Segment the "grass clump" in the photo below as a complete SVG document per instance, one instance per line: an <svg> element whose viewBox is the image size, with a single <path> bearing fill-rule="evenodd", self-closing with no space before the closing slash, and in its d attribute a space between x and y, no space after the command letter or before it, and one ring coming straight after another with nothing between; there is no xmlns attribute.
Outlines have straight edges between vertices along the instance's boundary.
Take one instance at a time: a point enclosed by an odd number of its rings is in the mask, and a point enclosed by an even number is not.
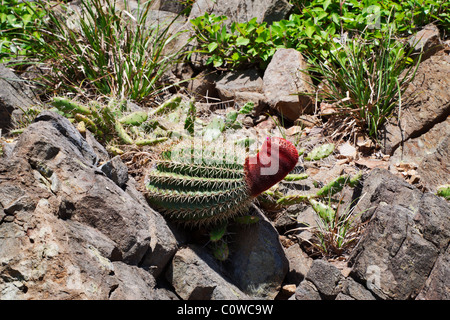
<svg viewBox="0 0 450 320"><path fill-rule="evenodd" d="M71 92L83 95L100 96L104 95L119 99L129 99L145 104L167 87L161 81L163 75L180 56L181 49L168 53L166 48L180 33L170 34L171 27L175 20L149 25L151 1L140 4L136 11L131 11L126 1L124 9L117 8L114 0L81 0L81 13L70 13L64 4L59 4L59 9L40 1L40 7L47 13L45 23L39 31L43 36L34 39L31 58L49 67L50 71L41 81L49 91L55 94Z"/></svg>
<svg viewBox="0 0 450 320"><path fill-rule="evenodd" d="M402 97L408 85L414 78L418 65L409 57L413 50L405 44L394 39L392 30L383 34L380 39L372 40L365 40L361 37L356 37L342 44L335 44L326 61L313 60L310 70L313 78L324 86L324 90L319 90L319 100L331 104L341 116L335 119L348 118L371 137L377 139L379 129L393 113L397 107L401 114ZM341 139L351 131L347 130L341 130ZM344 119L343 123L350 123Z"/></svg>
<svg viewBox="0 0 450 320"><path fill-rule="evenodd" d="M329 257L339 257L349 252L356 243L360 237L363 227L361 223L357 221L361 214L362 213L355 213L355 207L351 205L344 207L341 200L335 209L331 205L331 201L328 205L322 202L316 201L311 204L318 217L316 220L317 227L311 230L315 237L311 243L322 255Z"/></svg>

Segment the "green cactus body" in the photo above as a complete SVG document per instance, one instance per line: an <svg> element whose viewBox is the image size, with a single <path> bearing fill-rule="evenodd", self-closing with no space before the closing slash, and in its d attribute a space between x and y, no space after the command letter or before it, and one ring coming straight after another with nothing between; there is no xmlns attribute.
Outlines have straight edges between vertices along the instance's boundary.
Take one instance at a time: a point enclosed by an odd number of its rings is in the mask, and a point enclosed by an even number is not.
<svg viewBox="0 0 450 320"><path fill-rule="evenodd" d="M327 157L334 151L335 145L333 144L327 143L329 144L324 144L316 147L310 152L309 152L305 158L305 160L311 161L312 160L319 160Z"/></svg>
<svg viewBox="0 0 450 320"><path fill-rule="evenodd" d="M72 100L65 98L59 97L55 97L51 102L51 104L59 110L65 113L69 113L73 115L77 113L84 114L82 115L87 115L91 114L91 112L90 108L83 105Z"/></svg>
<svg viewBox="0 0 450 320"><path fill-rule="evenodd" d="M258 176L260 167L258 163L258 155L251 159L252 167L248 167L249 157L246 157L245 149L234 149L234 152L217 152L211 148L198 149L187 147L163 154L161 159L155 162L153 168L148 172L146 181L147 197L151 205L167 216L173 221L192 225L199 224L215 224L246 212L254 199L259 193L269 188L274 184L280 181L295 165L298 158L287 160L288 164L280 165L281 169L269 178ZM283 139L283 146L296 149L288 142ZM278 143L278 138L272 138L273 144ZM280 146L280 155L284 154L285 150ZM297 155L297 151L292 152L291 148L288 153ZM266 148L270 141L265 143ZM233 143L233 148L237 147Z"/></svg>
<svg viewBox="0 0 450 320"><path fill-rule="evenodd" d="M247 209L252 200L250 196L246 182L243 168L239 169L233 168L213 159L208 159L208 164L202 163L189 163L180 161L172 161L166 160L158 161L156 165L147 175L147 196L150 202L173 220L178 222L195 223L199 222L204 223L215 222L226 219Z"/></svg>
<svg viewBox="0 0 450 320"><path fill-rule="evenodd" d="M316 195L320 197L326 196L329 195L333 195L341 191L351 178L347 175L341 175L317 191Z"/></svg>
<svg viewBox="0 0 450 320"><path fill-rule="evenodd" d="M145 121L147 120L148 116L147 112L143 111L136 111L125 116L120 119L119 120L120 123L126 125L131 125L136 126L140 125Z"/></svg>

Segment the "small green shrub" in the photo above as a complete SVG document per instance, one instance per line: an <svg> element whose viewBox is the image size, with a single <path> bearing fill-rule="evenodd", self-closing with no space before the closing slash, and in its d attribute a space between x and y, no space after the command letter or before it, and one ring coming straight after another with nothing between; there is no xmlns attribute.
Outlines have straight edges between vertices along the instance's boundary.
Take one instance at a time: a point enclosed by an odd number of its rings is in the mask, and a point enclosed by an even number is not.
<svg viewBox="0 0 450 320"><path fill-rule="evenodd" d="M350 205L344 208L342 203L340 200L336 209L332 208L331 203L325 204L321 202L315 201L311 204L318 216L317 223L317 228L312 231L317 240L312 240L312 244L325 256L333 257L340 256L347 252L355 245L361 234L362 228L361 224L357 220L361 213L355 213L355 207Z"/></svg>
<svg viewBox="0 0 450 320"><path fill-rule="evenodd" d="M233 22L230 27L230 32L226 29L225 22L228 18L225 16L218 16L206 13L204 15L191 20L198 44L200 52L209 56L206 64L213 64L215 68L223 67L231 69L243 68L255 65L264 68L275 52L275 47L273 43L270 39L269 30L265 23L257 23L255 18L246 23L239 23Z"/></svg>
<svg viewBox="0 0 450 320"><path fill-rule="evenodd" d="M329 25L334 24L334 28L340 32L362 30L368 28L379 36L390 27L390 22L395 23L398 27L398 33L411 34L420 27L432 22L436 23L441 27L448 30L450 26L449 14L450 4L447 0L347 0L343 1L339 0L290 0L295 8L295 13L301 15L306 24L310 26L311 30L317 30L324 29Z"/></svg>
<svg viewBox="0 0 450 320"><path fill-rule="evenodd" d="M225 26L226 17L206 14L191 21L193 25L200 52L209 56L208 62L217 68L240 69L255 65L264 70L277 48L293 48L301 52L308 52L311 59L323 60L328 58L330 51L334 49L336 43L343 43L354 35L361 36L366 40L379 39L385 34L394 28L398 36L407 36L426 24L434 22L448 33L450 25L450 2L443 0L401 0L397 1L365 0L349 0L345 1L333 0L318 0L308 1L298 0L293 2L298 9L296 14L291 14L288 19L274 22L270 25L264 22L258 23L255 18L245 23L232 23L228 30Z"/></svg>
<svg viewBox="0 0 450 320"><path fill-rule="evenodd" d="M39 38L40 34L35 29L40 25L45 12L38 7L34 2L20 2L17 0L1 0L0 5L0 63L10 62L11 60L27 53L31 48L29 41L32 38Z"/></svg>

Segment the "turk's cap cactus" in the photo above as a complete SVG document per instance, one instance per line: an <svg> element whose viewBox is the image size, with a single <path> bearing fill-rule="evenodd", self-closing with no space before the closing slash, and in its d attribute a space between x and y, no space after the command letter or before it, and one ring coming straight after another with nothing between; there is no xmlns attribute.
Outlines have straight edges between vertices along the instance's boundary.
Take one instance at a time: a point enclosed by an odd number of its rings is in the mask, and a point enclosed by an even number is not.
<svg viewBox="0 0 450 320"><path fill-rule="evenodd" d="M245 213L255 197L283 179L295 166L298 160L298 153L294 145L282 138L267 138L258 154L243 158L239 156L233 156L231 162L223 161L223 154L219 157L210 150L206 150L187 152L175 152L167 153L172 156L177 155L174 159L165 157L159 160L148 174L146 184L148 201L172 220L189 224L214 224L234 216ZM203 158L206 153L207 158Z"/></svg>

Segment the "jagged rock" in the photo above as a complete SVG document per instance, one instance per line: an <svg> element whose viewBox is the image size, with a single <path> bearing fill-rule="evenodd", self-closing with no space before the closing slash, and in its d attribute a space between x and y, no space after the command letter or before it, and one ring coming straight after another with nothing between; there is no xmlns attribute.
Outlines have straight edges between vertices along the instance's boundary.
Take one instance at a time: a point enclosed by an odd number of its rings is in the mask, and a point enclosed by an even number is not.
<svg viewBox="0 0 450 320"><path fill-rule="evenodd" d="M233 242L230 246L230 250L232 254L229 262L228 271L232 280L242 291L251 296L262 299L273 299L278 293L281 287L283 281L288 271L288 262L283 248L280 242L278 233L269 221L258 209L259 222L230 231L233 235Z"/></svg>
<svg viewBox="0 0 450 320"><path fill-rule="evenodd" d="M336 296L335 300L357 300L348 295L344 294L341 292Z"/></svg>
<svg viewBox="0 0 450 320"><path fill-rule="evenodd" d="M185 300L225 300L248 299L249 297L235 286L221 274L219 265L216 260L206 252L195 246L188 246L177 251L166 274L166 278L172 285L179 296Z"/></svg>
<svg viewBox="0 0 450 320"><path fill-rule="evenodd" d="M421 30L411 37L408 41L409 45L413 47L416 55L423 51L421 59L422 61L427 59L438 51L443 49L443 45L440 42L440 35L439 30L436 25L432 24L428 24Z"/></svg>
<svg viewBox="0 0 450 320"><path fill-rule="evenodd" d="M175 233L172 228L164 219L160 214L150 210L155 213L149 221L152 234L148 250L140 262L140 266L150 272L156 278L161 274L176 252L178 248L178 242ZM147 202L142 193L137 191L137 187L132 186L137 183L134 179L128 182L129 187L125 190L128 194L145 208L148 208Z"/></svg>
<svg viewBox="0 0 450 320"><path fill-rule="evenodd" d="M430 193L426 192L421 198L418 206L418 210L410 209L415 214L413 218L415 226L422 236L425 239L433 244L441 252L445 250L448 246L450 237L450 206L449 202L442 198Z"/></svg>
<svg viewBox="0 0 450 320"><path fill-rule="evenodd" d="M121 188L125 186L128 180L128 169L121 159L120 156L115 156L114 158L100 166L99 169L106 174L106 176L112 180L114 182Z"/></svg>
<svg viewBox="0 0 450 320"><path fill-rule="evenodd" d="M285 278L288 283L298 284L304 279L310 268L314 260L308 256L300 247L298 244L294 244L285 250L287 257L289 261L289 271Z"/></svg>
<svg viewBox="0 0 450 320"><path fill-rule="evenodd" d="M383 299L395 299L402 300L414 298L423 286L438 256L438 251L434 245L424 239L415 228L411 211L399 205L389 205L382 202L378 207L368 226L362 239L352 253L351 264L353 268L352 272L356 278L367 283L368 288L377 296Z"/></svg>
<svg viewBox="0 0 450 320"><path fill-rule="evenodd" d="M339 283L343 278L341 273L338 268L326 261L321 259L316 259L318 260L314 260L307 274L305 279L313 283L317 289L325 298L330 299L336 297L340 290L338 286Z"/></svg>
<svg viewBox="0 0 450 320"><path fill-rule="evenodd" d="M311 112L313 106L312 99L308 96L301 93L313 93L311 77L303 72L306 68L306 62L300 52L294 49L278 49L274 55L266 70L263 77L264 87L264 92L268 105L276 110L289 120L294 121L298 119L300 115Z"/></svg>
<svg viewBox="0 0 450 320"><path fill-rule="evenodd" d="M322 300L322 299L317 289L313 283L307 280L303 280L297 288L294 295L296 300Z"/></svg>
<svg viewBox="0 0 450 320"><path fill-rule="evenodd" d="M370 291L366 289L363 285L357 282L350 277L348 277L344 279L340 285L341 287L341 291L336 298L336 300L342 300L342 297L343 298L349 300L353 299L356 300L376 300L376 298L372 295ZM337 299L339 298L340 295L341 299ZM341 296L345 295L346 297Z"/></svg>
<svg viewBox="0 0 450 320"><path fill-rule="evenodd" d="M430 192L435 192L438 186L449 182L450 170L450 133L448 123L450 122L448 119L445 123L446 131L442 131L444 137L437 146L436 150L433 152L425 154L422 161L419 165L417 172L420 177L421 184L425 186ZM450 119L450 117L446 118Z"/></svg>
<svg viewBox="0 0 450 320"><path fill-rule="evenodd" d="M431 286L435 280L428 279L434 266L437 266L435 274L440 274L440 268L436 262L439 256L441 263L446 261L444 253L448 246L450 235L449 231L450 225L450 207L446 201L430 193L422 193L416 188L386 171L380 170L374 170L364 182L363 190L370 190L369 197L370 201L365 204L366 208L374 206L375 210L362 238L353 251L349 263L353 267L352 274L359 282L366 283L368 289L378 297L384 299L414 299L419 293L427 282Z"/></svg>
<svg viewBox="0 0 450 320"><path fill-rule="evenodd" d="M378 204L382 201L402 206L406 208L415 207L417 206L422 196L422 192L402 179L396 176L384 169L376 168L371 171L368 176L363 179L360 199L357 204L356 208L356 212L362 212L361 219L362 222L368 221L371 217L376 209Z"/></svg>
<svg viewBox="0 0 450 320"><path fill-rule="evenodd" d="M450 300L450 293L448 289L450 288L450 245L444 254L439 256L432 270L430 275L427 280L423 289L416 298L418 300Z"/></svg>
<svg viewBox="0 0 450 320"><path fill-rule="evenodd" d="M31 89L23 84L23 80L17 76L14 72L7 68L2 64L0 64L0 131L7 132L11 129L14 120L19 120L24 111L30 107L38 105L38 99Z"/></svg>
<svg viewBox="0 0 450 320"><path fill-rule="evenodd" d="M253 69L246 70L229 73L227 73L220 77L216 83L216 89L218 92L219 96L222 101L227 101L231 100L235 101L237 105L242 107L247 102L253 102L255 105L255 109L262 109L265 99L263 92L263 81L257 70Z"/></svg>
<svg viewBox="0 0 450 320"><path fill-rule="evenodd" d="M436 124L427 132L419 137L410 139L406 141L396 149L393 155L390 159L390 164L395 166L400 163L411 163L417 165L417 173L420 178L420 183L430 191L435 192L437 186L447 183L450 175L450 116L444 121Z"/></svg>
<svg viewBox="0 0 450 320"><path fill-rule="evenodd" d="M176 248L176 241L168 227L162 225L163 218L146 204L130 179L122 189L106 176L96 167L97 155L67 119L51 112L43 112L19 139L11 156L0 161L0 237L2 241L0 248L0 299L162 299L171 298L163 291L157 291L154 274L146 269L161 271L173 255ZM147 261L147 268L138 267L142 260ZM155 253L159 257L150 259Z"/></svg>
<svg viewBox="0 0 450 320"><path fill-rule="evenodd" d="M381 299L448 299L447 284L449 265L449 252L448 248L450 236L450 207L445 200L430 193L424 193L386 170L375 169L364 179L361 194L366 194L358 204L357 210L368 209L367 214L362 220L369 221L361 239L353 250L349 260L350 276L343 277L339 270L326 261L315 260L309 270L304 281L297 287L296 299L317 298L316 289L322 298L366 300Z"/></svg>
<svg viewBox="0 0 450 320"><path fill-rule="evenodd" d="M293 6L284 0L235 0L225 1L203 0L198 0L193 4L189 19L193 19L206 13L220 15L226 15L228 18L228 24L234 21L241 22L247 22L256 17L258 22L262 22L264 21L270 23L284 19L287 15L292 7Z"/></svg>
<svg viewBox="0 0 450 320"><path fill-rule="evenodd" d="M448 230L450 221L448 215L444 215L448 210L448 205L443 198L438 197L428 192L424 193L402 179L383 169L375 169L364 179L361 193L364 197L357 203L357 210L362 211L366 210L361 218L362 222L370 219L380 203L384 202L393 205L399 206L407 209L414 213L414 221L420 223L416 226L427 240L432 242L442 250L448 242L450 235Z"/></svg>
<svg viewBox="0 0 450 320"><path fill-rule="evenodd" d="M439 122L445 121L450 114L450 92L448 89L450 86L450 79L448 75L450 72L450 59L449 50L442 50L420 64L415 77L408 87L402 98L403 104L400 117L394 117L385 126L382 139L385 154L393 155L396 149L403 143L409 139L415 138L423 134Z"/></svg>
<svg viewBox="0 0 450 320"><path fill-rule="evenodd" d="M113 262L114 274L117 278L117 282L112 287L109 293L109 300L168 300L172 298L162 290L157 289L149 290L149 288L153 288L157 285L152 275L143 269L135 266L131 266L121 262Z"/></svg>
<svg viewBox="0 0 450 320"><path fill-rule="evenodd" d="M111 180L97 173L98 169L92 165L95 161L96 156L94 152L82 137L73 127L67 119L49 112L45 112L36 118L36 123L28 127L26 134L22 135L16 146L16 156L26 156L32 164L43 176L51 182L51 190L59 195L67 203L71 203L74 208L70 218L94 227L117 242L126 262L137 264L147 250L150 239L148 231L148 215L143 208L134 202L125 200L125 192L121 189Z"/></svg>
<svg viewBox="0 0 450 320"><path fill-rule="evenodd" d="M103 146L96 140L94 135L88 130L86 130L85 135L86 142L90 145L96 154L99 163L104 163L110 160L110 157L104 146Z"/></svg>

